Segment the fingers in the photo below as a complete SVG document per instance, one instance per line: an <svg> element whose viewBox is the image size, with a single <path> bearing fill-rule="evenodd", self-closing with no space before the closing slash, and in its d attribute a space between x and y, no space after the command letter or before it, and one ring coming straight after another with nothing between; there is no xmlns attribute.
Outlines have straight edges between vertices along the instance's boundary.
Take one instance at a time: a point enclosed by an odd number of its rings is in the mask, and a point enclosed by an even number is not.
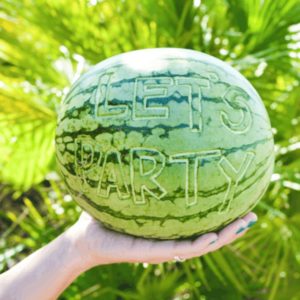
<svg viewBox="0 0 300 300"><path fill-rule="evenodd" d="M210 244L215 242L218 238L218 234L211 232L213 233L208 233L200 236L195 240L184 243L178 240L174 246L174 253L173 257L178 256L185 259L188 259L193 257L202 255L205 251L205 250Z"/></svg>
<svg viewBox="0 0 300 300"><path fill-rule="evenodd" d="M255 213L251 212L249 213L245 216L243 218L248 224L249 225L250 223L250 227L256 222L257 222L258 217L257 216Z"/></svg>
<svg viewBox="0 0 300 300"><path fill-rule="evenodd" d="M224 228L218 233L211 233L205 234L199 237L193 241L179 241L153 242L152 249L156 250L150 254L161 256L154 256L150 262L153 263L157 263L174 259L174 256L178 256L183 259L188 259L206 254L206 253L214 251L232 242L236 239L244 235L248 228L252 226L257 220L257 216L252 211L245 216L236 220L228 225Z"/></svg>
<svg viewBox="0 0 300 300"><path fill-rule="evenodd" d="M132 258L128 261L142 262L153 263L158 263L170 260L170 252L174 245L175 241L168 240L166 241L159 241L147 239L139 238L135 238L131 239L127 239L130 244L130 249L128 255Z"/></svg>
<svg viewBox="0 0 300 300"><path fill-rule="evenodd" d="M217 239L217 233L208 233L198 237L195 241L190 240L174 241L152 241L148 248L150 256L148 260L149 263L158 263L173 260L176 255L184 259L186 259L201 255L205 248L213 241Z"/></svg>
<svg viewBox="0 0 300 300"><path fill-rule="evenodd" d="M139 238L126 235L111 231L100 226L97 230L101 229L102 237L100 241L102 255L104 247L106 255L113 262L136 262L159 263L173 260L177 256L183 259L189 259L194 257L203 255L209 252L214 251L242 236L253 223L257 220L257 216L252 212L228 225L219 232L218 233L212 232L200 236L194 240L171 240L161 241Z"/></svg>
<svg viewBox="0 0 300 300"><path fill-rule="evenodd" d="M215 251L216 250L224 246L224 245L232 243L235 240L245 234L248 229L257 221L257 217L255 213L251 212L242 218L238 219L230 224L228 225L218 233L218 241L214 244L209 247L209 252Z"/></svg>

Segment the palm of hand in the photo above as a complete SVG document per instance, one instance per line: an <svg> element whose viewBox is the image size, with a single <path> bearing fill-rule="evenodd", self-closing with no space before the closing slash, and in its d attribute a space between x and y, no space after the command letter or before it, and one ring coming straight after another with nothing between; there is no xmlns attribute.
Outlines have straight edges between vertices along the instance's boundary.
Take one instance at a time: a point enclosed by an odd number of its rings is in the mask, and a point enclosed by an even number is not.
<svg viewBox="0 0 300 300"><path fill-rule="evenodd" d="M176 240L159 241L134 237L109 230L84 211L77 222L71 228L76 240L75 245L78 249L82 260L87 260L87 263L93 266L100 264L128 262L137 262L160 263L172 260L177 256L183 259L187 259L202 255L216 250L232 242L243 235L247 231L248 225L256 222L257 216L252 212L228 225L217 233L212 232L200 236L194 240L184 240L180 241Z"/></svg>

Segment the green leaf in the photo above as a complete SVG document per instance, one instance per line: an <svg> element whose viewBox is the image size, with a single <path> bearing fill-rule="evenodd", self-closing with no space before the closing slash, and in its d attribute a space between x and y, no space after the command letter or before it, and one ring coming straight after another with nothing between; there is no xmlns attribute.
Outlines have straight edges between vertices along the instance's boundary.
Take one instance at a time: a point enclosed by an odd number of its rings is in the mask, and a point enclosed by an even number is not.
<svg viewBox="0 0 300 300"><path fill-rule="evenodd" d="M8 95L2 94L0 97L0 129L1 133L0 140L0 177L3 182L9 183L18 188L25 190L29 188L34 184L43 180L45 175L48 170L48 166L53 158L54 152L54 137L56 121L55 113L42 104L38 104L26 99L26 95L22 98L9 97Z"/></svg>

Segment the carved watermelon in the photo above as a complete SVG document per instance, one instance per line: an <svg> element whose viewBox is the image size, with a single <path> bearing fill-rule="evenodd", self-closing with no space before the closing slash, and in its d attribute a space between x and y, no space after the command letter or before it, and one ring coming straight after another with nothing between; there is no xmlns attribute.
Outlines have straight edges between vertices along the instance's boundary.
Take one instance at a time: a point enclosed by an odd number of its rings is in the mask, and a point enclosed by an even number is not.
<svg viewBox="0 0 300 300"><path fill-rule="evenodd" d="M182 49L163 48L134 51L113 57L98 64L76 81L62 103L58 121L56 140L57 160L66 183L76 202L93 216L109 228L130 234L149 238L170 239L188 237L219 229L231 221L251 210L263 195L268 185L274 164L273 139L268 115L259 96L252 86L242 75L220 60L196 51Z"/></svg>

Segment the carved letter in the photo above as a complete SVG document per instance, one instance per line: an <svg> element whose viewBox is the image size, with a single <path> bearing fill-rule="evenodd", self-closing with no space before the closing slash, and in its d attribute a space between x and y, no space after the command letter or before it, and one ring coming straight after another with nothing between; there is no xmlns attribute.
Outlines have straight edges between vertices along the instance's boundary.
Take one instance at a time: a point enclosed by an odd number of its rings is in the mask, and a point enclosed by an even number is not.
<svg viewBox="0 0 300 300"><path fill-rule="evenodd" d="M186 87L188 88L188 92L189 114L189 125L192 131L199 132L203 131L202 130L202 119L201 115L202 111L201 104L201 94L202 96L201 89L203 87L209 87L210 83L209 79L193 77L194 78L188 77L182 77L180 78L176 78L176 84L182 87Z"/></svg>
<svg viewBox="0 0 300 300"><path fill-rule="evenodd" d="M87 189L87 186L90 185L88 178L89 173L94 171L100 164L102 154L100 150L96 144L87 137L81 136L83 137L78 137L75 141L75 172L77 176L81 179L80 181L81 185L81 189L84 193Z"/></svg>
<svg viewBox="0 0 300 300"><path fill-rule="evenodd" d="M98 192L99 196L105 198L109 198L112 188L116 189L119 199L125 199L130 196L128 187L124 179L124 176L122 168L122 164L121 160L120 153L116 151L111 151L106 153L103 164L101 176L98 187Z"/></svg>
<svg viewBox="0 0 300 300"><path fill-rule="evenodd" d="M118 105L110 103L111 78L113 74L114 73L106 73L102 75L101 75L99 79L98 85L92 95L92 101L94 101L95 107L95 117L96 119L116 117L124 117L127 113L128 107L125 105Z"/></svg>
<svg viewBox="0 0 300 300"><path fill-rule="evenodd" d="M221 120L224 126L234 133L243 133L249 130L251 126L252 122L252 117L250 108L247 102L250 97L245 91L238 87L230 86L223 96L223 99L226 105L232 110L238 110L241 115L239 121L235 122L231 120L228 113L224 111L221 111Z"/></svg>
<svg viewBox="0 0 300 300"><path fill-rule="evenodd" d="M151 100L156 101L162 102L167 95L168 91L168 86L174 83L173 82L172 78L164 77L159 77L149 78L137 78L135 84L135 91L133 101L133 120L142 119L157 119L168 118L169 114L169 108L166 106L158 105L150 105Z"/></svg>
<svg viewBox="0 0 300 300"><path fill-rule="evenodd" d="M157 182L156 178L159 176L165 165L165 156L157 150L151 149L139 148L135 148L131 150L130 154L131 164L130 162L131 170L130 174L133 198L136 204L145 204L146 200L145 193L149 193L153 198L160 199L168 192ZM148 168L150 164L151 168Z"/></svg>
<svg viewBox="0 0 300 300"><path fill-rule="evenodd" d="M219 212L224 212L228 211L229 208L232 201L234 197L235 192L239 182L243 179L251 163L254 158L254 154L251 152L247 152L243 161L240 166L238 170L230 163L228 159L223 156L220 161L219 163L219 167L226 178L228 182L228 186L224 200L222 205L219 210Z"/></svg>
<svg viewBox="0 0 300 300"><path fill-rule="evenodd" d="M210 157L220 156L221 151L217 150L213 150L209 151L205 151L194 153L183 153L170 156L170 163L185 163L186 167L185 180L185 197L187 206L191 206L197 204L198 184L198 170L199 162L203 159L207 159Z"/></svg>

